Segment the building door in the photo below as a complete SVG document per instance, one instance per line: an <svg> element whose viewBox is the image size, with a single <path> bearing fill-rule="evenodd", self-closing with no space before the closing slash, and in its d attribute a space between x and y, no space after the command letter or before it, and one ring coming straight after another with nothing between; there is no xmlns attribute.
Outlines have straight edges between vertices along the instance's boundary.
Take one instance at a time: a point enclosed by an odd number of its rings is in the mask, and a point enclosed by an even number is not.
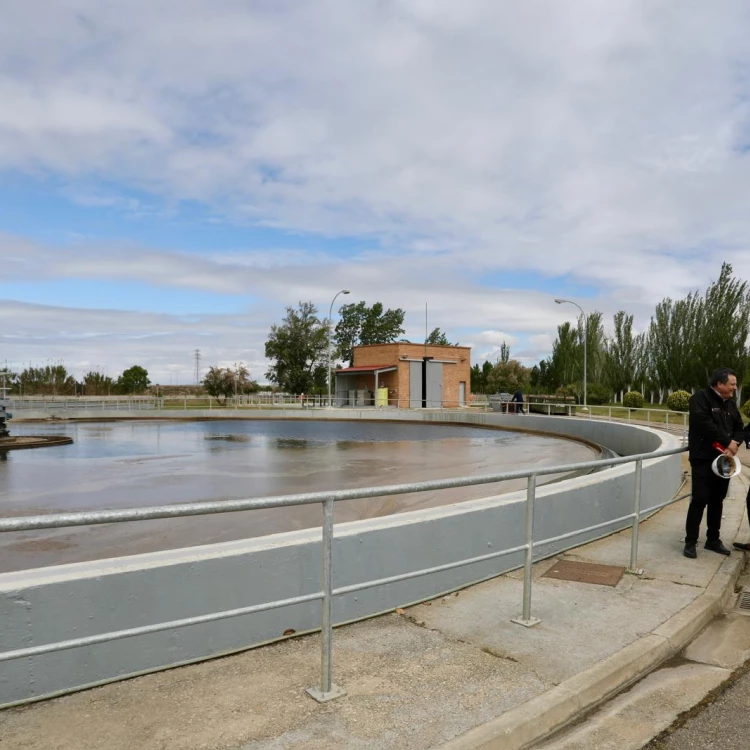
<svg viewBox="0 0 750 750"><path fill-rule="evenodd" d="M410 376L409 381L410 385L409 396L409 408L421 408L423 404L422 387L422 377L423 363L413 361L409 363L410 365Z"/></svg>
<svg viewBox="0 0 750 750"><path fill-rule="evenodd" d="M466 404L466 381L459 381L459 406L463 408Z"/></svg>
<svg viewBox="0 0 750 750"><path fill-rule="evenodd" d="M426 361L426 393L425 395L427 408L441 408L443 399L443 364L430 361Z"/></svg>

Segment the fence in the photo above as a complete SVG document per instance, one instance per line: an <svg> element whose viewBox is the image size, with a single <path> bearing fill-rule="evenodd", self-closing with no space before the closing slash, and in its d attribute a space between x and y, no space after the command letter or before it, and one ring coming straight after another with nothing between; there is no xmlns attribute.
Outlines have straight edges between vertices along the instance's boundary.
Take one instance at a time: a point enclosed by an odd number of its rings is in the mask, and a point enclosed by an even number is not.
<svg viewBox="0 0 750 750"><path fill-rule="evenodd" d="M65 528L106 523L161 519L313 504L322 505L322 563L321 590L304 595L191 617L2 652L0 663L178 628L220 620L312 601L321 601L321 666L320 685L306 690L315 700L325 703L346 693L333 682L332 638L332 603L334 597L494 559L521 552L525 552L523 590L521 613L511 621L529 628L541 621L532 615L532 566L535 548L575 537L583 533L606 529L618 523L630 522L633 527L628 572L638 574L638 525L641 518L673 502L676 497L641 510L642 462L682 453L686 448L678 447L628 456L472 477L268 498L205 502L131 509L64 513L0 519L0 532L10 532ZM334 536L334 503L348 500L486 484L520 478L527 479L524 538L516 546L427 568L339 587L333 589L332 543ZM572 472L587 472L635 462L632 513L542 540L534 540L534 523L537 477L545 475Z"/></svg>
<svg viewBox="0 0 750 750"><path fill-rule="evenodd" d="M480 397L462 407L456 402L432 400L415 402L409 399L391 398L380 403L374 394L352 404L344 397L332 397L330 405L326 396L295 396L287 394L249 394L221 401L207 396L157 397L79 397L13 398L8 401L8 409L20 417L24 411L80 412L84 410L99 411L144 412L200 409L219 410L227 408L238 409L292 408L309 409L372 408L406 409L413 408L469 408L480 411L515 412L517 404L505 400ZM648 425L687 429L688 413L646 407L635 408L613 405L589 405L585 407L568 402L561 402L529 400L522 405L526 412L548 415L578 416L590 419L623 420L629 422L641 422Z"/></svg>
<svg viewBox="0 0 750 750"><path fill-rule="evenodd" d="M668 429L681 429L687 432L688 422L688 413L668 410L668 409L633 408L621 406L605 405L589 405L585 408L581 405L573 405L569 403L559 403L529 401L527 405L529 411L548 415L555 414L569 416L577 416L589 419L604 419L610 421L614 420L632 422L640 422L648 426L666 427Z"/></svg>

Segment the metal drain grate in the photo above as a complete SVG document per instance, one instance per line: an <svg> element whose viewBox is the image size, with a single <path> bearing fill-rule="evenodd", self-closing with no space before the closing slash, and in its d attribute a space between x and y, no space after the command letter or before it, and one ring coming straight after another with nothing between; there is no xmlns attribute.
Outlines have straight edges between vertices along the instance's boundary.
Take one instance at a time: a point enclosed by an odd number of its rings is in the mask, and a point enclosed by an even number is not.
<svg viewBox="0 0 750 750"><path fill-rule="evenodd" d="M613 566L562 559L552 565L548 571L544 573L542 577L578 582L612 586L616 586L624 575L625 568L620 566Z"/></svg>
<svg viewBox="0 0 750 750"><path fill-rule="evenodd" d="M750 588L744 587L741 592L735 609L741 613L750 615Z"/></svg>

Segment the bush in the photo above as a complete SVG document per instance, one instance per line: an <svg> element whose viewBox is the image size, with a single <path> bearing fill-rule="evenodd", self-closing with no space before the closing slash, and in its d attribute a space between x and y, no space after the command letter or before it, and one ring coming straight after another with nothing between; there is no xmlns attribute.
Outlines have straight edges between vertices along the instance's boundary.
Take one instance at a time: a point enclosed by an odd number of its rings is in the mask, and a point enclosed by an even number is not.
<svg viewBox="0 0 750 750"><path fill-rule="evenodd" d="M691 394L683 390L677 390L668 397L667 404L668 408L673 411L686 412L689 408L689 400Z"/></svg>
<svg viewBox="0 0 750 750"><path fill-rule="evenodd" d="M750 399L745 402L741 408L741 412L746 418L750 419Z"/></svg>
<svg viewBox="0 0 750 750"><path fill-rule="evenodd" d="M642 408L644 405L644 400L643 396L640 392L636 391L630 391L624 394L623 401L623 406L630 408Z"/></svg>
<svg viewBox="0 0 750 750"><path fill-rule="evenodd" d="M600 405L609 403L612 398L612 392L606 385L599 383L592 383L587 385L587 402L591 405Z"/></svg>

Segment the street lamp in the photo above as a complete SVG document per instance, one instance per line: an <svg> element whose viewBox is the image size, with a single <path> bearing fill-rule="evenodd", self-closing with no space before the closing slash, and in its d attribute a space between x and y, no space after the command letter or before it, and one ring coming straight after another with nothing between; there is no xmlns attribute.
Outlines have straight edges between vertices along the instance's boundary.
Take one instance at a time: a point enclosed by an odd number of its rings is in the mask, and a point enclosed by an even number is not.
<svg viewBox="0 0 750 750"><path fill-rule="evenodd" d="M583 318L583 349L584 353L583 372L583 404L584 410L587 410L587 317L581 306L571 300L556 298L554 303L561 304L568 303L573 305L579 309Z"/></svg>
<svg viewBox="0 0 750 750"><path fill-rule="evenodd" d="M327 380L328 400L328 409L332 408L331 393L331 336L332 314L333 305L337 297L342 294L346 295L350 294L350 290L345 289L338 292L334 297L329 308L328 329L328 376Z"/></svg>

